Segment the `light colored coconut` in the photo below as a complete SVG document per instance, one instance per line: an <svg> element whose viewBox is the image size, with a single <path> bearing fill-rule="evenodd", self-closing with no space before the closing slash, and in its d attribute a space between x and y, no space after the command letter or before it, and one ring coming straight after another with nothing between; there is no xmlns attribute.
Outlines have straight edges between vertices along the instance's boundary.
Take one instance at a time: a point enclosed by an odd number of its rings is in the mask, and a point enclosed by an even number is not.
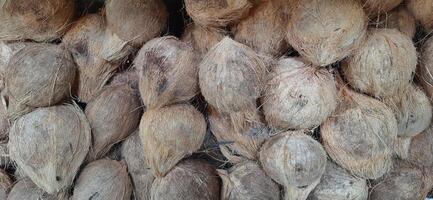
<svg viewBox="0 0 433 200"><path fill-rule="evenodd" d="M433 0L407 0L406 3L408 10L414 15L415 19L419 20L424 28L428 31L430 31L433 27Z"/></svg>
<svg viewBox="0 0 433 200"><path fill-rule="evenodd" d="M157 178L152 186L151 193L151 199L166 200L180 200L189 199L212 200L216 200L220 199L220 180L216 171L211 165L202 160L192 160L188 159L176 165L165 177Z"/></svg>
<svg viewBox="0 0 433 200"><path fill-rule="evenodd" d="M297 200L306 200L310 192L316 187L325 171L326 165L326 153L320 144L309 136L308 136L301 131L297 131L293 132L286 132L278 134L267 141L263 146L260 152L260 160L264 170L272 179L283 186L285 190L285 194L283 199L288 200L296 199Z"/></svg>
<svg viewBox="0 0 433 200"><path fill-rule="evenodd" d="M195 96L198 92L198 72L199 58L193 48L189 46L185 43L172 36L167 36L154 39L148 42L142 47L134 61L134 67L137 68L140 78L139 86L141 95L144 105L148 109L153 109L180 102L186 101Z"/></svg>
<svg viewBox="0 0 433 200"><path fill-rule="evenodd" d="M420 64L417 70L417 76L419 81L423 87L427 95L430 99L432 102L433 100L433 36L425 41L421 48L420 63Z"/></svg>
<svg viewBox="0 0 433 200"><path fill-rule="evenodd" d="M370 16L372 17L376 17L383 13L385 13L392 10L394 8L398 6L403 0L359 0L362 4L366 13Z"/></svg>
<svg viewBox="0 0 433 200"><path fill-rule="evenodd" d="M290 129L305 129L317 127L330 116L337 106L337 90L335 84L333 75L324 68L318 68L309 64L298 58L282 58L274 68L269 76L270 80L267 85L265 95L262 101L263 105L264 114L269 125L276 128L285 130Z"/></svg>
<svg viewBox="0 0 433 200"><path fill-rule="evenodd" d="M364 44L343 64L342 69L343 74L348 83L354 88L362 92L378 98L402 94L411 82L415 72L417 64L417 54L412 40L407 36L395 29L369 29L369 35Z"/></svg>
<svg viewBox="0 0 433 200"><path fill-rule="evenodd" d="M429 127L420 134L419 134L412 139L409 150L409 156L405 159L417 166L420 167L432 168L433 166L433 127L431 124Z"/></svg>
<svg viewBox="0 0 433 200"><path fill-rule="evenodd" d="M363 41L366 34L367 20L361 5L354 0L295 0L292 4L287 27L287 33L286 38L292 47L296 50L309 61L318 66L326 66L343 59L351 54Z"/></svg>
<svg viewBox="0 0 433 200"><path fill-rule="evenodd" d="M249 200L255 199L280 200L280 190L278 185L269 177L265 173L258 164L252 161L245 161L245 162L238 164L231 168L227 170L217 170L223 182L221 198L223 200Z"/></svg>
<svg viewBox="0 0 433 200"><path fill-rule="evenodd" d="M10 191L9 196L8 194L7 200L68 200L68 194L66 193L60 193L52 195L48 194L41 189L36 185L29 179L28 178L24 178L24 179L17 181Z"/></svg>
<svg viewBox="0 0 433 200"><path fill-rule="evenodd" d="M409 37L409 38L413 38L415 34L416 30L416 23L415 19L411 13L403 6L399 6L399 7L389 12L383 14L376 18L373 18L370 22L370 27L383 28L396 29L398 30Z"/></svg>
<svg viewBox="0 0 433 200"><path fill-rule="evenodd" d="M132 191L131 182L127 172L125 163L112 160L104 159L92 162L86 166L84 168L76 180L71 200L104 200L108 199L123 200L130 200Z"/></svg>
<svg viewBox="0 0 433 200"><path fill-rule="evenodd" d="M9 142L8 146L11 157L17 164L32 180L39 187L48 193L53 194L66 189L71 186L77 172L87 154L91 140L90 126L83 112L75 105L62 105L58 106L37 109L30 113L23 116L16 121L11 128Z"/></svg>
<svg viewBox="0 0 433 200"><path fill-rule="evenodd" d="M13 182L6 172L4 170L0 170L0 199L6 200L6 199L11 188L12 188Z"/></svg>
<svg viewBox="0 0 433 200"><path fill-rule="evenodd" d="M228 35L227 31L223 29L210 27L204 27L194 23L188 24L181 38L182 41L187 43L193 47L196 50L202 54L206 54L210 49L220 41L227 35Z"/></svg>

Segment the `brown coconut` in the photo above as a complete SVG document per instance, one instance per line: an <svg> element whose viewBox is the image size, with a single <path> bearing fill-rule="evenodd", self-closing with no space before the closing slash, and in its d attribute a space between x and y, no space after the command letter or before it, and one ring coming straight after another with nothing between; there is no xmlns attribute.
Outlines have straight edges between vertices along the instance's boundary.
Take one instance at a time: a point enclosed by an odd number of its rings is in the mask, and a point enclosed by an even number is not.
<svg viewBox="0 0 433 200"><path fill-rule="evenodd" d="M245 162L238 164L231 168L227 170L217 170L223 182L221 198L223 200L250 200L257 199L276 200L280 200L280 190L278 185L268 176L265 173L257 163L252 161L245 161Z"/></svg>
<svg viewBox="0 0 433 200"><path fill-rule="evenodd" d="M139 47L149 40L160 35L162 31L166 28L166 24L168 16L164 3L160 0L125 0L121 1L115 0L108 0L106 3L106 16L108 29L112 31L123 41L130 43L134 46Z"/></svg>
<svg viewBox="0 0 433 200"><path fill-rule="evenodd" d="M71 186L77 172L88 152L91 140L90 126L84 114L77 105L61 105L57 106L37 109L30 113L23 116L16 121L11 128L9 142L8 146L11 157L17 164L32 180L37 185L49 194L53 194L66 189Z"/></svg>
<svg viewBox="0 0 433 200"><path fill-rule="evenodd" d="M145 158L148 165L151 169L153 174L158 177L162 177L167 173L182 159L198 150L202 144L206 133L206 123L203 115L192 106L187 104L179 104L145 112L141 120L139 131L143 146Z"/></svg>
<svg viewBox="0 0 433 200"><path fill-rule="evenodd" d="M34 0L1 0L0 3L2 5L0 11L0 40L20 40L31 39L39 42L50 41L61 37L69 27L71 20L73 20L75 8L75 1L67 0L46 0L42 1Z"/></svg>
<svg viewBox="0 0 433 200"><path fill-rule="evenodd" d="M366 34L367 20L363 10L361 4L353 0L297 0L292 3L287 29L287 33L286 38L290 45L309 61L318 66L326 66L343 59L351 54L363 41Z"/></svg>
<svg viewBox="0 0 433 200"><path fill-rule="evenodd" d="M25 178L16 182L13 186L7 198L7 200L68 200L68 194L66 193L60 193L52 195L48 194L33 183L30 179L26 178Z"/></svg>
<svg viewBox="0 0 433 200"><path fill-rule="evenodd" d="M406 5L409 11L414 15L415 19L419 20L424 28L425 30L430 31L433 27L433 0L406 0Z"/></svg>
<svg viewBox="0 0 433 200"><path fill-rule="evenodd" d="M354 88L362 92L378 98L402 94L411 81L415 72L417 64L417 54L412 39L395 29L370 29L369 34L364 44L343 64L342 69L343 74L348 83Z"/></svg>
<svg viewBox="0 0 433 200"><path fill-rule="evenodd" d="M260 152L260 161L266 174L270 176L275 181L284 187L284 199L287 200L297 199L295 200L306 200L310 192L316 187L325 171L326 165L326 153L323 149L320 143L319 143L301 131L297 131L293 132L284 132L277 135L268 140L263 146Z"/></svg>
<svg viewBox="0 0 433 200"><path fill-rule="evenodd" d="M401 3L404 1L402 0L357 0L360 1L363 6L365 11L367 14L368 15L372 17L376 17L383 13L385 13L392 10L392 9L396 7Z"/></svg>
<svg viewBox="0 0 433 200"><path fill-rule="evenodd" d="M373 18L370 22L370 27L381 28L397 29L398 30L409 37L409 38L413 38L415 34L416 30L416 23L415 19L411 13L403 6L399 6L399 7L389 12L383 14L376 18Z"/></svg>
<svg viewBox="0 0 433 200"><path fill-rule="evenodd" d="M104 159L92 162L86 166L84 168L80 174L75 182L73 193L71 200L90 200L88 199L97 200L113 199L118 200L130 200L132 191L131 182L127 170L125 163L112 160Z"/></svg>
<svg viewBox="0 0 433 200"><path fill-rule="evenodd" d="M220 180L216 171L211 165L202 160L194 160L188 159L178 164L164 177L156 179L151 188L151 199L166 200L182 200L186 199L215 200L220 200L220 189L221 185Z"/></svg>
<svg viewBox="0 0 433 200"><path fill-rule="evenodd" d="M366 200L369 194L368 191L367 180L359 178L354 176L347 171L331 161L327 161L326 170L320 182L310 195L309 200Z"/></svg>
<svg viewBox="0 0 433 200"><path fill-rule="evenodd" d="M0 170L0 199L6 200L6 196L7 197L10 190L12 188L13 182L6 172L4 170Z"/></svg>
<svg viewBox="0 0 433 200"><path fill-rule="evenodd" d="M249 0L209 0L205 1L199 0L184 0L186 10L189 15L195 23L204 26L219 27L223 27L234 24L247 15L249 11L253 6L253 3Z"/></svg>
<svg viewBox="0 0 433 200"><path fill-rule="evenodd" d="M243 19L236 25L232 29L235 40L249 46L257 52L261 54L268 55L274 57L278 57L284 54L288 50L289 46L285 40L287 18L284 12L284 5L289 3L284 0L260 0L258 5L252 9L247 17Z"/></svg>
<svg viewBox="0 0 433 200"><path fill-rule="evenodd" d="M140 121L141 113L141 105L138 93L127 84L121 84L119 85L107 86L99 95L88 104L85 110L85 113L92 129L92 145L89 154L89 159L94 160L100 158L106 154L113 145L123 140L137 129Z"/></svg>
<svg viewBox="0 0 433 200"><path fill-rule="evenodd" d="M122 156L125 161L128 168L128 171L131 177L133 185L134 197L138 200L150 200L150 192L152 184L154 180L154 177L149 166L146 163L146 158L144 153L144 149L138 132L139 131L135 132L124 141L122 145L121 152Z"/></svg>
<svg viewBox="0 0 433 200"><path fill-rule="evenodd" d="M193 47L194 49L202 54L206 54L210 49L225 37L228 33L226 30L218 28L208 27L204 27L200 25L193 23L192 23L188 25L187 26L181 38L182 41L187 43Z"/></svg>
<svg viewBox="0 0 433 200"><path fill-rule="evenodd" d="M433 125L430 125L429 127L420 134L412 138L410 145L408 158L405 159L419 167L433 168Z"/></svg>
<svg viewBox="0 0 433 200"><path fill-rule="evenodd" d="M153 109L172 104L189 100L199 92L198 83L198 72L199 58L192 47L172 36L167 36L154 39L148 42L142 47L134 61L134 66L138 71L140 79L139 84L140 91L143 102L147 109Z"/></svg>
<svg viewBox="0 0 433 200"><path fill-rule="evenodd" d="M417 70L417 75L418 79L427 95L430 99L432 102L433 100L433 37L431 37L425 41L421 48L420 63L420 64Z"/></svg>
<svg viewBox="0 0 433 200"><path fill-rule="evenodd" d="M317 127L330 116L337 106L337 90L335 84L333 75L325 68L318 68L309 64L298 58L282 58L273 68L272 72L269 76L270 80L267 85L265 95L262 101L263 105L264 114L269 125L276 128L285 130L290 129L307 129Z"/></svg>

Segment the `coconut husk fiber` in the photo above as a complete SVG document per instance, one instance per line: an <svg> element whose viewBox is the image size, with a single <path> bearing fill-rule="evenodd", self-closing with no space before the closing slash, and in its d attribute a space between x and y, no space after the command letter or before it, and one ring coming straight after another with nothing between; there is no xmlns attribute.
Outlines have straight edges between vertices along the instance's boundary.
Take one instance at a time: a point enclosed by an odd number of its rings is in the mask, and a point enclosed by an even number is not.
<svg viewBox="0 0 433 200"><path fill-rule="evenodd" d="M373 0L357 0L360 1L363 6L366 13L371 17L376 17L391 10L396 7L401 3L404 1L402 0L379 0L381 1Z"/></svg>
<svg viewBox="0 0 433 200"><path fill-rule="evenodd" d="M5 104L4 105L5 101L4 97L0 95L1 100L3 100L0 103L0 141L7 141L11 124L10 120L8 118L8 114L6 105Z"/></svg>
<svg viewBox="0 0 433 200"><path fill-rule="evenodd" d="M2 199L6 200L6 196L7 197L10 190L12 188L13 182L6 172L4 170L0 170L0 199Z"/></svg>
<svg viewBox="0 0 433 200"><path fill-rule="evenodd" d="M151 199L166 200L180 200L189 199L212 200L220 200L220 193L221 181L216 171L213 167L203 160L197 160L187 159L176 165L165 177L157 178L152 186L151 193Z"/></svg>
<svg viewBox="0 0 433 200"><path fill-rule="evenodd" d="M421 47L420 64L417 70L417 76L419 81L430 100L433 101L433 37L428 38L430 39L425 40L424 45L423 43Z"/></svg>
<svg viewBox="0 0 433 200"><path fill-rule="evenodd" d="M353 0L296 0L292 2L290 11L286 38L290 45L302 55L307 60L318 66L326 66L338 61L352 54L354 50L358 48L365 38L367 25L367 19L362 8L361 4Z"/></svg>
<svg viewBox="0 0 433 200"><path fill-rule="evenodd" d="M9 153L8 147L6 142L1 142L0 145L0 167L4 169L10 167L8 166L12 166L12 162L10 158Z"/></svg>
<svg viewBox="0 0 433 200"><path fill-rule="evenodd" d="M68 200L68 194L66 193L60 193L52 195L51 195L47 193L41 189L36 185L28 178L23 178L25 179L18 180L13 186L7 198L7 200Z"/></svg>
<svg viewBox="0 0 433 200"><path fill-rule="evenodd" d="M412 140L410 144L409 152L409 156L404 160L406 160L415 165L421 168L425 167L426 168L433 168L433 127L431 124L429 127L420 134L419 134L412 138Z"/></svg>
<svg viewBox="0 0 433 200"><path fill-rule="evenodd" d="M106 86L102 92L86 106L85 113L92 129L92 145L89 152L89 160L95 160L104 156L111 148L115 144L123 140L135 131L138 127L141 115L141 105L138 93L138 91L134 90L129 84L120 84L118 85Z"/></svg>
<svg viewBox="0 0 433 200"><path fill-rule="evenodd" d="M91 142L90 126L84 114L77 105L60 105L55 107L39 108L34 111L23 116L16 121L11 128L9 138L9 152L12 159L31 179L36 185L48 193L51 194L66 190L72 183L78 170L86 156Z"/></svg>
<svg viewBox="0 0 433 200"><path fill-rule="evenodd" d="M413 38L415 34L416 30L416 21L413 15L408 11L406 7L402 5L386 13L380 15L379 17L371 19L370 23L370 27L381 28L397 29L398 30L409 37L409 38Z"/></svg>
<svg viewBox="0 0 433 200"><path fill-rule="evenodd" d="M430 31L433 27L433 0L409 0L405 2L408 9L421 24L424 28L426 31Z"/></svg>
<svg viewBox="0 0 433 200"><path fill-rule="evenodd" d="M104 159L92 162L86 166L84 168L78 177L75 183L73 195L69 200L104 200L108 199L123 200L130 200L132 191L131 182L127 172L127 167L123 161L120 162L112 160Z"/></svg>
<svg viewBox="0 0 433 200"><path fill-rule="evenodd" d="M8 66L8 64L12 57L14 55L19 51L29 44L32 44L30 43L26 43L20 42L12 43L0 42L0 91L3 91L4 89L4 84L5 78L4 76Z"/></svg>
<svg viewBox="0 0 433 200"><path fill-rule="evenodd" d="M192 24L187 25L183 34L181 38L182 41L187 43L190 45L197 51L204 55L205 54L215 45L225 37L228 33L229 32L224 29L211 27L204 27L200 25L194 23L190 23Z"/></svg>
<svg viewBox="0 0 433 200"><path fill-rule="evenodd" d="M222 180L222 189L221 200L237 200L255 199L280 200L280 190L278 185L268 176L265 173L257 163L252 161L247 161L240 163L227 170L217 170Z"/></svg>
<svg viewBox="0 0 433 200"><path fill-rule="evenodd" d="M198 82L198 72L199 58L192 47L172 36L164 36L166 37L156 38L146 43L140 50L137 56L134 60L134 66L137 70L140 76L139 87L144 106L148 109L153 109L176 103L187 101L199 93Z"/></svg>
<svg viewBox="0 0 433 200"><path fill-rule="evenodd" d="M411 82L415 72L417 64L417 54L412 39L395 29L370 29L368 36L365 42L342 66L342 72L347 82L354 88L369 95L379 98L383 98L389 96L401 95Z"/></svg>
<svg viewBox="0 0 433 200"><path fill-rule="evenodd" d="M148 165L151 169L153 174L157 177L163 177L182 159L190 155L198 150L202 144L206 133L206 123L203 115L192 106L187 104L178 104L154 110L150 110L144 113L139 127L141 141L143 145L145 158Z"/></svg>
<svg viewBox="0 0 433 200"><path fill-rule="evenodd" d="M300 58L281 58L273 68L269 79L264 97L262 101L263 105L264 114L269 126L283 130L294 129L307 129L317 127L330 116L337 106L337 88L336 88L333 75L326 69L313 66Z"/></svg>
<svg viewBox="0 0 433 200"><path fill-rule="evenodd" d="M260 161L265 172L269 176L275 181L284 187L284 195L283 199L288 200L296 199L297 200L306 200L310 192L316 187L325 171L326 163L326 153L323 148L322 145L301 131L287 131L279 134L266 141L260 152Z"/></svg>
<svg viewBox="0 0 433 200"><path fill-rule="evenodd" d="M70 23L74 16L75 6L75 1L67 0L46 0L42 1L34 0L1 0L0 3L2 5L0 11L0 40L23 40L27 39L34 40L39 42L50 41L61 37L69 27Z"/></svg>
<svg viewBox="0 0 433 200"><path fill-rule="evenodd" d="M116 85L129 84L130 87L135 90L138 91L139 87L139 76L136 69L134 68L132 68L120 73L118 73L116 74L111 81L109 85Z"/></svg>

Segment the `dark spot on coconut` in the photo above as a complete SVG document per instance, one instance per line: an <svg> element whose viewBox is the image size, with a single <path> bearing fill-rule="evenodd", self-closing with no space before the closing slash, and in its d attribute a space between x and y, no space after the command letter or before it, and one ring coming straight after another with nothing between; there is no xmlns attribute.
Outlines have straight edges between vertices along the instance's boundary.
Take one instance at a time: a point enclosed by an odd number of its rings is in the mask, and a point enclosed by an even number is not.
<svg viewBox="0 0 433 200"><path fill-rule="evenodd" d="M163 79L159 81L157 88L157 92L159 96L160 95L167 89L168 83L167 79L164 77Z"/></svg>
<svg viewBox="0 0 433 200"><path fill-rule="evenodd" d="M308 187L308 185L303 185L305 186L298 186L299 189L304 189Z"/></svg>
<svg viewBox="0 0 433 200"><path fill-rule="evenodd" d="M80 56L87 57L88 55L87 41L86 40L82 40L84 41L81 41L75 44L74 45L73 50L74 48L73 54L79 55Z"/></svg>
<svg viewBox="0 0 433 200"><path fill-rule="evenodd" d="M349 184L352 185L355 183L352 181L350 181Z"/></svg>
<svg viewBox="0 0 433 200"><path fill-rule="evenodd" d="M297 163L296 165L295 163L295 168L296 172L300 172L304 170L303 169L302 165Z"/></svg>
<svg viewBox="0 0 433 200"><path fill-rule="evenodd" d="M59 176L54 177L56 178L56 182L57 180L58 182L62 180L63 179Z"/></svg>
<svg viewBox="0 0 433 200"><path fill-rule="evenodd" d="M335 31L333 32L336 32L340 30L341 30L341 28L337 28L333 30Z"/></svg>
<svg viewBox="0 0 433 200"><path fill-rule="evenodd" d="M93 195L89 197L89 200L97 199L99 197L99 193L97 192L93 193L95 194L91 194Z"/></svg>
<svg viewBox="0 0 433 200"><path fill-rule="evenodd" d="M73 152L73 147L72 143L69 143L69 147L71 152Z"/></svg>

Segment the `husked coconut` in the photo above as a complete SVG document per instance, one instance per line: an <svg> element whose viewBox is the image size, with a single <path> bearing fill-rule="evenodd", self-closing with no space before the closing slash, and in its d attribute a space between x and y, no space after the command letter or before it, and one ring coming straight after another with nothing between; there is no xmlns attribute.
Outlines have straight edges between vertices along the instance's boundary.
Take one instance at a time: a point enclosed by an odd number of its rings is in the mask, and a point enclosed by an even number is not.
<svg viewBox="0 0 433 200"><path fill-rule="evenodd" d="M264 114L269 125L273 127L285 130L290 129L308 129L318 126L330 116L337 106L337 90L335 84L333 75L325 68L318 68L307 63L299 58L282 58L273 69L269 79L264 97L262 101L263 105Z"/></svg>
<svg viewBox="0 0 433 200"><path fill-rule="evenodd" d="M425 41L421 48L420 63L417 72L418 79L422 86L423 86L424 90L431 101L433 101L433 37L431 37Z"/></svg>
<svg viewBox="0 0 433 200"><path fill-rule="evenodd" d="M181 38L182 41L187 43L189 44L196 50L202 54L206 54L210 49L220 41L227 35L228 35L227 31L223 29L211 27L204 27L200 25L193 23L192 23L188 25L187 26Z"/></svg>
<svg viewBox="0 0 433 200"><path fill-rule="evenodd" d="M286 38L290 45L309 61L318 66L326 66L338 61L352 54L354 50L358 48L365 38L367 25L367 19L360 3L355 0L297 0L292 3L289 14L289 21L288 21Z"/></svg>
<svg viewBox="0 0 433 200"><path fill-rule="evenodd" d="M385 13L381 15L375 19L370 20L370 25L371 27L382 28L397 29L398 30L409 37L409 38L413 38L415 34L416 30L416 23L415 19L411 13L403 6L401 6L389 12Z"/></svg>
<svg viewBox="0 0 433 200"><path fill-rule="evenodd" d="M326 165L326 153L320 144L309 136L300 131L289 132L289 131L277 135L265 142L260 152L260 161L265 172L275 181L284 187L284 198L282 199L289 200L295 199L298 200L306 200L310 192L316 187L325 171Z"/></svg>
<svg viewBox="0 0 433 200"><path fill-rule="evenodd" d="M220 180L216 171L211 165L202 160L192 160L188 159L176 165L166 176L155 179L151 189L151 199L164 200L182 200L186 199L215 200L220 200Z"/></svg>
<svg viewBox="0 0 433 200"><path fill-rule="evenodd" d="M187 104L178 104L144 112L142 117L139 129L140 133L140 137L143 145L146 161L155 176L160 177L165 176L180 160L198 150L202 144L206 133L206 123L203 115L192 106Z"/></svg>
<svg viewBox="0 0 433 200"><path fill-rule="evenodd" d="M382 98L389 96L401 95L411 82L415 72L417 64L417 54L412 39L395 29L370 29L369 34L364 44L343 64L342 69L343 74L348 83L354 88L362 92L375 97Z"/></svg>
<svg viewBox="0 0 433 200"><path fill-rule="evenodd" d="M367 200L369 195L368 191L367 180L359 178L354 176L347 171L331 161L327 161L326 170L320 182L310 195L308 200L345 200L349 199L352 200Z"/></svg>
<svg viewBox="0 0 433 200"><path fill-rule="evenodd" d="M9 195L7 196L7 200L68 200L68 194L66 193L60 193L51 195L46 193L46 192L41 189L36 185L28 178L24 178L24 179L19 180L15 183L10 191Z"/></svg>
<svg viewBox="0 0 433 200"><path fill-rule="evenodd" d="M72 184L77 172L88 152L91 140L90 126L84 114L77 105L60 105L55 107L40 108L19 118L12 126L10 132L8 145L11 158L31 179L36 185L51 195L65 190Z"/></svg>
<svg viewBox="0 0 433 200"><path fill-rule="evenodd" d="M424 28L424 29L428 31L432 29L433 27L433 0L406 0L406 5L409 11L414 15L415 19L419 20Z"/></svg>
<svg viewBox="0 0 433 200"><path fill-rule="evenodd" d="M73 20L75 8L75 1L67 0L46 0L42 1L34 0L1 0L0 3L2 5L0 11L0 40L24 40L28 39L40 42L51 41L61 37L69 27L71 21Z"/></svg>
<svg viewBox="0 0 433 200"><path fill-rule="evenodd" d="M199 58L192 47L172 36L167 36L154 39L148 42L142 47L134 61L134 65L138 70L140 79L139 84L140 91L143 102L147 109L153 109L176 103L187 101L193 97L199 92L198 83L198 72Z"/></svg>
<svg viewBox="0 0 433 200"><path fill-rule="evenodd" d="M394 8L398 6L404 0L360 0L365 10L365 11L369 16L374 17L378 16L383 13L385 13L392 10Z"/></svg>
<svg viewBox="0 0 433 200"><path fill-rule="evenodd" d="M278 185L268 176L265 173L256 162L250 161L246 161L236 165L228 170L217 170L222 180L222 189L221 200L251 200L255 199L280 200L280 190Z"/></svg>
<svg viewBox="0 0 433 200"><path fill-rule="evenodd" d="M13 182L11 179L4 170L0 170L0 199L6 200L6 196L7 197L10 190L12 188Z"/></svg>
<svg viewBox="0 0 433 200"><path fill-rule="evenodd" d="M132 191L131 182L127 172L127 169L125 163L112 160L104 159L92 162L86 166L84 168L76 180L73 192L73 196L69 200L105 200L109 199L122 200L130 200Z"/></svg>
<svg viewBox="0 0 433 200"><path fill-rule="evenodd" d="M432 168L433 166L433 127L431 124L429 127L420 134L419 134L412 138L410 145L408 158L405 159L409 161L409 162L421 168L425 167L426 168Z"/></svg>

